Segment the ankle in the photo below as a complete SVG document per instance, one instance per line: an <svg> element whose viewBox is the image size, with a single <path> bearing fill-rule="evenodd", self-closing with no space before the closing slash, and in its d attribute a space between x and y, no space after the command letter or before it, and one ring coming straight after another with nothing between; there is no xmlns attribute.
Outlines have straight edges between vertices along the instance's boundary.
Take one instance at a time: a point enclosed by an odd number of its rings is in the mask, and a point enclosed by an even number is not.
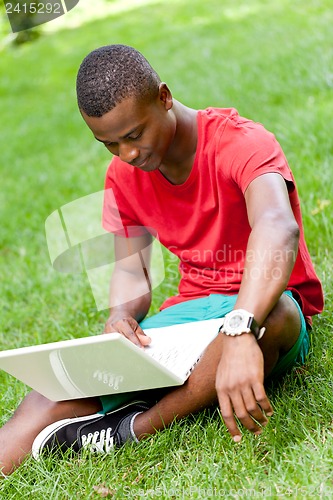
<svg viewBox="0 0 333 500"><path fill-rule="evenodd" d="M133 432L138 440L139 441L154 434L156 431L152 425L148 415L149 414L149 410L148 410L136 415L132 424L132 426Z"/></svg>

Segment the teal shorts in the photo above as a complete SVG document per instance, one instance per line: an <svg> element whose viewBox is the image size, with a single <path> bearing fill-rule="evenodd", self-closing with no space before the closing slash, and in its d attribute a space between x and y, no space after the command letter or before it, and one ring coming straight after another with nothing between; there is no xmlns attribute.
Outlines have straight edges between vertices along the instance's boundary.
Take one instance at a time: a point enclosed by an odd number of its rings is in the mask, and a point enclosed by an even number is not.
<svg viewBox="0 0 333 500"><path fill-rule="evenodd" d="M213 319L223 317L234 308L237 299L237 295L228 295L212 294L206 297L186 301L167 308L153 316L142 321L140 325L143 329L167 326L189 322ZM304 364L307 355L309 350L309 337L307 327L304 316L297 302L293 297L290 291L283 292L290 297L294 302L300 314L301 326L300 334L294 346L286 353L280 357L270 376L270 379L276 379L288 371L296 364ZM109 395L100 397L103 408L102 413L107 413L134 399L141 399L145 400L146 391L141 391L115 395Z"/></svg>

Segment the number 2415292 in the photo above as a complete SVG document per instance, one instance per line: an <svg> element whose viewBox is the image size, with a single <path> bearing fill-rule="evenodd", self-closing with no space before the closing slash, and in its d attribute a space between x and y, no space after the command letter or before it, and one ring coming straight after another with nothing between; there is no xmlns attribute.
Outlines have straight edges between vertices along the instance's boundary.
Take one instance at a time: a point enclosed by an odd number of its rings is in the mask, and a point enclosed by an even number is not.
<svg viewBox="0 0 333 500"><path fill-rule="evenodd" d="M16 3L6 2L5 6L7 14L23 13L30 14L62 14L62 7L60 2L53 3L49 2L45 3L38 2L24 3Z"/></svg>

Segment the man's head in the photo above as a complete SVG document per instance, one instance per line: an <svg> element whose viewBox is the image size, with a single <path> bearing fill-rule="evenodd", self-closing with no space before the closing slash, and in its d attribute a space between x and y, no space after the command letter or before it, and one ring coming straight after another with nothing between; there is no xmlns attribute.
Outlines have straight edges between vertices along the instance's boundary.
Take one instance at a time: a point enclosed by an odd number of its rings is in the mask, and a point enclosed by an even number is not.
<svg viewBox="0 0 333 500"><path fill-rule="evenodd" d="M113 155L119 156L121 160L146 171L157 170L167 157L174 138L177 126L175 114L172 110L173 106L173 98L167 85L161 81L159 77L144 57L135 49L121 45L113 45L100 48L90 53L84 60L79 70L77 80L77 92L79 108L86 123L98 141L102 142Z"/></svg>
<svg viewBox="0 0 333 500"><path fill-rule="evenodd" d="M149 101L157 97L161 80L155 71L141 53L131 47L123 45L110 45L96 49L86 56L80 67L77 78L77 97L80 110L90 117L100 117L111 110L126 98L133 97Z"/></svg>

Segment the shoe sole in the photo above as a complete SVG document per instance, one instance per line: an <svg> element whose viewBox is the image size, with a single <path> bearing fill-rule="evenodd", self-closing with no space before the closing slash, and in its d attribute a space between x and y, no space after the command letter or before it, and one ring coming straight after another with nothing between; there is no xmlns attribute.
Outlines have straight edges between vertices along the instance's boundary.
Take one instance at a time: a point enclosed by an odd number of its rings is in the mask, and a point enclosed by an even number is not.
<svg viewBox="0 0 333 500"><path fill-rule="evenodd" d="M32 456L35 460L39 460L44 449L41 449L45 443L54 433L64 427L69 423L82 422L88 422L86 421L97 419L97 417L103 418L104 414L99 413L81 417L63 419L55 422L51 424L46 427L38 434L33 442L31 452ZM141 405L143 410L149 408L146 402L142 401L133 401L127 404L112 411L106 414L109 415L120 411L132 406L137 405Z"/></svg>
<svg viewBox="0 0 333 500"><path fill-rule="evenodd" d="M32 455L35 460L39 459L43 450L40 453L40 450L44 445L47 440L57 431L66 426L69 422L73 423L78 422L84 422L95 419L98 417L103 417L103 414L95 414L87 416L74 418L62 419L51 424L42 430L37 436L34 441L32 445Z"/></svg>

